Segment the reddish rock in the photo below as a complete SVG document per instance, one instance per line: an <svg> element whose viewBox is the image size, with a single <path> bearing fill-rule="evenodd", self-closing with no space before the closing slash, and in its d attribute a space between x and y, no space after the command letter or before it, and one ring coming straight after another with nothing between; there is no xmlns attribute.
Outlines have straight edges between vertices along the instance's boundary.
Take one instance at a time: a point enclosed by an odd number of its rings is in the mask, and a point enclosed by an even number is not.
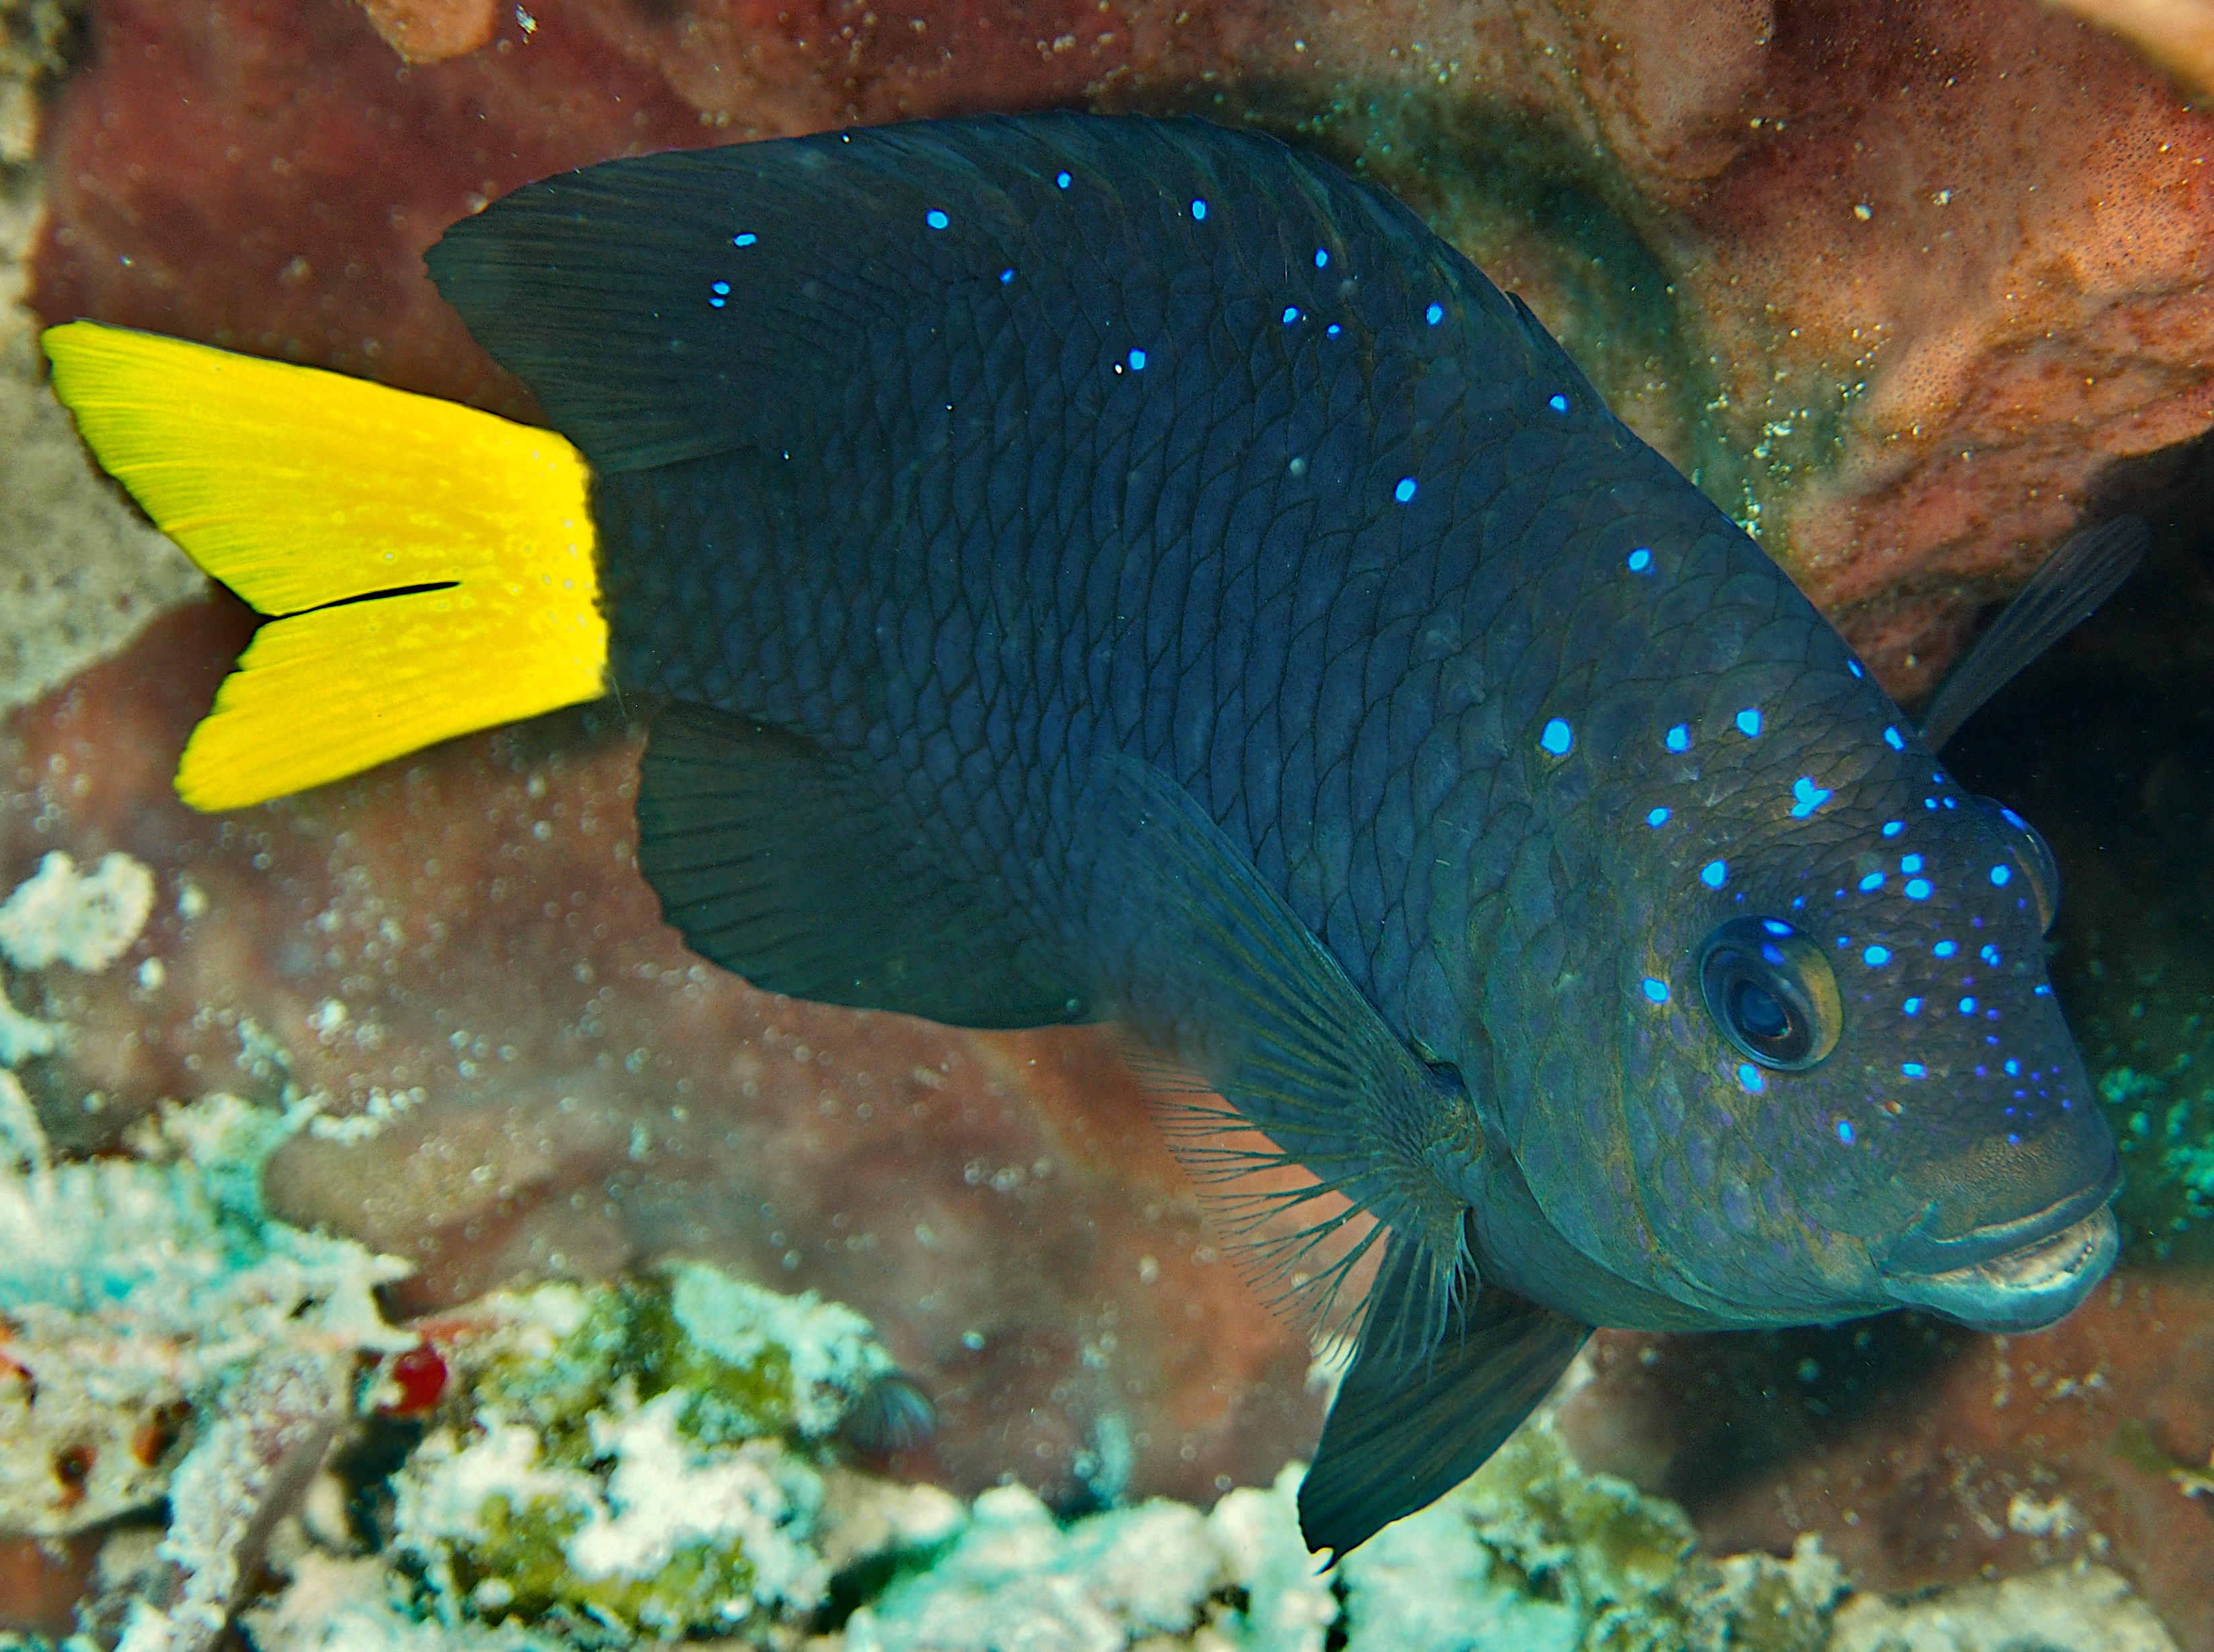
<svg viewBox="0 0 2214 1652"><path fill-rule="evenodd" d="M158 1099L227 1089L276 1102L290 1087L390 1122L365 1143L303 1137L272 1164L272 1199L287 1220L323 1223L417 1262L420 1271L390 1292L394 1314L419 1314L514 1281L562 1274L591 1277L658 1253L700 1256L784 1289L813 1289L859 1308L941 1412L940 1434L896 1466L971 1491L1011 1472L1063 1502L1116 1488L1210 1500L1220 1484L1264 1484L1319 1428L1303 1338L1263 1308L1202 1228L1196 1199L1130 1080L1098 1034L972 1036L899 1016L843 1011L767 996L686 954L633 866L636 742L600 714L574 714L451 745L348 784L227 817L193 815L168 790L168 771L245 629L232 607L178 610L123 656L0 726L0 890L60 846L86 861L119 848L154 869L157 907L135 950L103 974L13 976L16 1004L72 1028L67 1054L21 1071L62 1144L94 1149Z"/></svg>
<svg viewBox="0 0 2214 1652"><path fill-rule="evenodd" d="M1658 1338L1604 1332L1597 1346L1600 1376L1572 1400L1563 1421L1580 1458L1684 1502L1711 1551L1788 1552L1799 1533L1815 1532L1863 1589L1892 1593L2018 1572L2085 1555L2117 1568L2144 1594L2183 1647L2214 1647L2214 1500L2187 1497L2163 1465L2203 1466L2214 1448L2214 1270L2124 1271L2058 1327L2034 1335L1991 1338L1908 1314L1790 1335Z"/></svg>

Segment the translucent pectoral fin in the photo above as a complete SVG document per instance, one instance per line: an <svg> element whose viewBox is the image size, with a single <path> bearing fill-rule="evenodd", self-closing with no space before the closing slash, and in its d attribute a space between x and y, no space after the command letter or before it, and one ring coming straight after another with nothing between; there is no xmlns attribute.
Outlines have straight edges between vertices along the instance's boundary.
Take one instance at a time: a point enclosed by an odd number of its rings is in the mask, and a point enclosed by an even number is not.
<svg viewBox="0 0 2214 1652"><path fill-rule="evenodd" d="M1299 1498L1302 1535L1312 1550L1330 1549L1339 1559L1389 1523L1427 1506L1478 1469L1548 1393L1593 1327L1495 1287L1478 1292L1428 1361L1411 1367L1384 1347L1372 1348L1367 1336L1341 1387ZM1377 1294L1422 1289L1421 1272L1387 1257Z"/></svg>

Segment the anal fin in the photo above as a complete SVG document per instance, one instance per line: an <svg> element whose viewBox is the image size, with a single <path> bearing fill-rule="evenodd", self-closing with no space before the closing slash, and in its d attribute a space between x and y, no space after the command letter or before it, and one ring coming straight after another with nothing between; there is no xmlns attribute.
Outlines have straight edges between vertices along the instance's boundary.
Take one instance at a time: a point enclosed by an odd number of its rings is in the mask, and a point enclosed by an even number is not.
<svg viewBox="0 0 2214 1652"><path fill-rule="evenodd" d="M890 1009L963 1027L1014 1028L1085 1020L1081 990L1061 979L996 879L959 867L888 778L803 736L706 706L676 701L662 706L651 720L638 803L640 870L663 902L664 915L695 952L767 990L850 1007Z"/></svg>
<svg viewBox="0 0 2214 1652"><path fill-rule="evenodd" d="M1590 1333L1591 1326L1493 1286L1478 1293L1428 1362L1415 1366L1363 1343L1341 1386L1299 1497L1301 1532L1311 1550L1330 1549L1340 1559L1389 1523L1423 1508L1477 1471L1541 1401ZM1371 1321L1395 1290L1422 1288L1417 1273L1386 1255Z"/></svg>

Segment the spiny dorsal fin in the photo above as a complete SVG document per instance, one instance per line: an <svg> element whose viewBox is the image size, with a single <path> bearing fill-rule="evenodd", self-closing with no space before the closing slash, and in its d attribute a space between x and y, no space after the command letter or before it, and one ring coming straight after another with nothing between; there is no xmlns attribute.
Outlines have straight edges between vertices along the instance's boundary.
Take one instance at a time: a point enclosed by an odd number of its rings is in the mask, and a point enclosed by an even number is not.
<svg viewBox="0 0 2214 1652"><path fill-rule="evenodd" d="M2144 523L2135 517L2123 517L2077 533L2053 553L1947 677L1923 710L1922 735L1931 750L1942 749L1960 726L2023 668L2096 610L2131 574L2141 561L2150 535Z"/></svg>

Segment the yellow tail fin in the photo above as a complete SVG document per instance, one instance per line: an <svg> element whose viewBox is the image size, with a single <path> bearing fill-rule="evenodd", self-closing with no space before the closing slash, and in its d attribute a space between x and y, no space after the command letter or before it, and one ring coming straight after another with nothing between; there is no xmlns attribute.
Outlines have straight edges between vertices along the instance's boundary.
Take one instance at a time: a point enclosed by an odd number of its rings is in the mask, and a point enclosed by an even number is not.
<svg viewBox="0 0 2214 1652"><path fill-rule="evenodd" d="M608 629L600 613L586 462L562 436L471 409L315 369L266 361L142 332L76 321L43 334L56 391L99 460L200 568L273 619L260 630L186 747L175 780L180 797L202 811L242 807L347 776L438 741L602 694Z"/></svg>

